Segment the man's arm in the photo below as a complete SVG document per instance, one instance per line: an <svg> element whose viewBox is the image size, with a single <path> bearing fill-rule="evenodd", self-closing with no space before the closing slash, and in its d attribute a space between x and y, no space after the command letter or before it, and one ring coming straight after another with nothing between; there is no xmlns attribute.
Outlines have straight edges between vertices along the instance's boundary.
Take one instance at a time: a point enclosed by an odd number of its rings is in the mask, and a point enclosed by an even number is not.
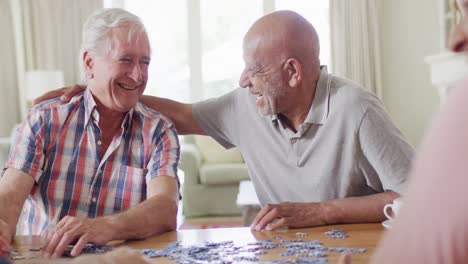
<svg viewBox="0 0 468 264"><path fill-rule="evenodd" d="M56 257L61 256L69 244L78 239L77 243L74 247L71 253L72 257L78 255L87 243L93 243L101 245L113 240L121 240L139 238L144 238L162 233L168 231L175 230L176 226L176 221L178 197L178 188L175 178L166 176L159 176L150 181L147 186L148 199L135 207L124 212L108 216L91 219L91 218L64 217L57 225L54 232L50 237L44 247L45 257L51 256Z"/></svg>
<svg viewBox="0 0 468 264"><path fill-rule="evenodd" d="M254 220L251 226L254 230L274 230L281 227L308 227L342 223L355 223L380 222L385 219L383 212L384 205L399 197L399 194L392 191L360 197L351 197L331 200L318 203L291 203L269 204L262 208Z"/></svg>
<svg viewBox="0 0 468 264"><path fill-rule="evenodd" d="M148 197L150 198L133 209L127 211L116 215L109 216L109 220L116 225L116 231L113 240L137 238L145 238L176 229L176 222L178 198L178 191L177 182L174 177L160 176L148 182Z"/></svg>
<svg viewBox="0 0 468 264"><path fill-rule="evenodd" d="M15 235L17 223L24 203L34 184L34 180L30 175L18 170L10 168L6 170L4 175L0 179L0 252L6 250Z"/></svg>
<svg viewBox="0 0 468 264"><path fill-rule="evenodd" d="M175 126L179 134L183 135L192 134L206 135L206 134L197 123L192 113L192 104L184 104L177 101L146 95L141 97L141 102L147 106L161 113L171 119ZM84 91L85 87L77 85L70 87L66 87L51 91L37 98L33 102L33 104L37 104L49 99L60 97L63 103L70 101L73 96L80 94Z"/></svg>
<svg viewBox="0 0 468 264"><path fill-rule="evenodd" d="M171 100L168 99L145 95L141 97L141 102L147 106L161 113L169 118L174 123L177 130L178 134L185 135L190 134L207 135L201 128L198 124L193 115L192 110L192 104L186 104Z"/></svg>

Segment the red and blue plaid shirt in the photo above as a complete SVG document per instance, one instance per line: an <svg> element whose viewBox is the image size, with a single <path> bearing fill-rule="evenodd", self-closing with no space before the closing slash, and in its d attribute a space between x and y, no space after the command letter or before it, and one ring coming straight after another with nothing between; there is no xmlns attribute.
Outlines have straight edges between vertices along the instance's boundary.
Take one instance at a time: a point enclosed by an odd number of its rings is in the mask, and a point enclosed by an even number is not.
<svg viewBox="0 0 468 264"><path fill-rule="evenodd" d="M34 178L35 184L23 208L20 226L20 233L38 235L50 225L54 225L65 216L97 217L123 211L136 205L146 199L146 183L157 177L163 175L177 178L177 169L179 158L179 143L174 125L163 116L139 103L127 113L122 123L120 132L114 137L103 157L100 156L99 147L101 143L101 131L99 127L99 116L93 96L87 89L82 95L75 97L68 104L63 104L57 99L47 101L35 107L19 129L5 169L12 168L20 170Z"/></svg>

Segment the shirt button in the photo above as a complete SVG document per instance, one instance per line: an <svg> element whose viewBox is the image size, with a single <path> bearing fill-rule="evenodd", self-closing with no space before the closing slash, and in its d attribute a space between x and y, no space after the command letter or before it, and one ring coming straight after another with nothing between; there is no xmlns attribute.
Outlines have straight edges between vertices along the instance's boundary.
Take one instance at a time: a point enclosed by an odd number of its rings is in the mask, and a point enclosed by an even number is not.
<svg viewBox="0 0 468 264"><path fill-rule="evenodd" d="M97 199L95 198L97 197L93 197L92 200L93 203L95 203Z"/></svg>
<svg viewBox="0 0 468 264"><path fill-rule="evenodd" d="M103 144L102 143L101 140L98 140L97 143L99 145Z"/></svg>
<svg viewBox="0 0 468 264"><path fill-rule="evenodd" d="M293 144L297 142L297 139L295 138L291 139L290 140L291 144Z"/></svg>

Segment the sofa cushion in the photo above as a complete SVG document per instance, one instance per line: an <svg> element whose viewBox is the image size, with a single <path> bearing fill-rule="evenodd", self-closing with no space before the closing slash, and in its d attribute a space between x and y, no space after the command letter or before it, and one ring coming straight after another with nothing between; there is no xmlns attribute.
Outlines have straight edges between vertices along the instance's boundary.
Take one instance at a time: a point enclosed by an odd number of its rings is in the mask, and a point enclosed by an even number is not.
<svg viewBox="0 0 468 264"><path fill-rule="evenodd" d="M195 136L195 143L197 147L201 154L204 163L209 164L234 163L243 163L243 159L241 153L237 148L233 148L228 150L224 149L220 144L210 137L204 136Z"/></svg>
<svg viewBox="0 0 468 264"><path fill-rule="evenodd" d="M201 166L200 171L200 180L202 184L212 185L231 184L238 184L240 181L249 179L246 166L244 163L229 163L227 164L206 164Z"/></svg>

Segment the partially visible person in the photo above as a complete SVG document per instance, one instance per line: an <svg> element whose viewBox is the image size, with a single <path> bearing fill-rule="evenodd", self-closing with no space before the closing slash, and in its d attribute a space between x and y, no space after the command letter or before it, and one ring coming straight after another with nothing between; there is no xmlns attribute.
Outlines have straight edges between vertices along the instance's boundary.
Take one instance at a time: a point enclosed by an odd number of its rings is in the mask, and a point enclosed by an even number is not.
<svg viewBox="0 0 468 264"><path fill-rule="evenodd" d="M449 96L422 145L415 162L408 194L405 198L405 206L401 209L398 217L393 226L381 243L373 260L374 263L468 263L468 195L467 191L468 181L468 77L457 87L452 89ZM457 26L450 39L450 47L453 51L468 53L468 20L465 16L461 23ZM468 0L459 1L465 15L468 11Z"/></svg>
<svg viewBox="0 0 468 264"><path fill-rule="evenodd" d="M319 39L315 28L303 17L293 11L277 11L259 18L250 28L244 38L243 47L244 70L239 81L240 88L220 97L193 104L185 104L161 98L149 97L142 99L146 105L163 113L173 120L180 134L208 134L226 148L238 147L243 155L260 202L263 207L253 222L252 228L256 230L273 230L283 227L304 227L340 223L380 222L385 219L382 210L383 206L399 196L404 190L413 152L412 148L387 114L381 102L373 95L354 82L327 73L327 67L319 64Z"/></svg>
<svg viewBox="0 0 468 264"><path fill-rule="evenodd" d="M83 94L63 105L58 98L46 101L34 107L21 127L11 151L9 160L0 180L0 253L9 249L21 211L24 221L20 223L20 235L39 235L49 228L53 230L44 247L45 256L60 257L69 244L76 243L70 255L76 256L88 242L101 245L113 240L144 238L175 229L178 199L177 169L179 158L179 146L177 134L173 124L163 116L138 102L146 86L150 59L150 46L145 28L138 17L121 9L101 9L92 14L84 25L80 56L83 75L87 82L87 88Z"/></svg>
<svg viewBox="0 0 468 264"><path fill-rule="evenodd" d="M383 264L388 263L423 263L428 264L451 263L455 264L468 262L468 195L467 191L468 181L468 77L450 91L450 95L435 118L431 128L427 134L416 157L411 174L411 179L408 192L405 198L405 204L399 211L398 217L379 245L371 263ZM450 49L455 52L463 52L468 55L468 20L465 15L462 21L451 35L449 42ZM464 14L468 14L468 0L459 0L460 6ZM350 255L340 257L339 264L348 264L352 263Z"/></svg>

